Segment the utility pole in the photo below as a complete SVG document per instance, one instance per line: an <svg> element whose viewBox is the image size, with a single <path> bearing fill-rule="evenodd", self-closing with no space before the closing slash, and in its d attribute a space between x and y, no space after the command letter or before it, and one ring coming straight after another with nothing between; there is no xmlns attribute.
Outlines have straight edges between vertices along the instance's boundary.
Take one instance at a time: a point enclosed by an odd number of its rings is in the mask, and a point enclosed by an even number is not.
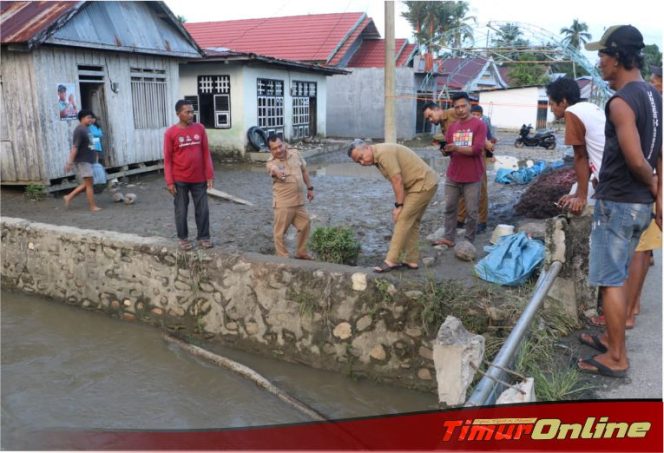
<svg viewBox="0 0 664 453"><path fill-rule="evenodd" d="M385 56L384 79L384 87L385 91L384 98L384 109L385 121L384 138L386 143L396 143L397 136L396 129L395 80L395 28L394 1L384 1L385 11Z"/></svg>

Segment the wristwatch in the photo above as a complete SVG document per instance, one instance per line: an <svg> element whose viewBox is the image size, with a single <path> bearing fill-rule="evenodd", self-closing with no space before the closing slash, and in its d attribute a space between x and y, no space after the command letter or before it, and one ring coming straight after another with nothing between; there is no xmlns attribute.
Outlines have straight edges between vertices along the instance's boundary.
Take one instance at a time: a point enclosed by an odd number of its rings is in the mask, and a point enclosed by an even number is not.
<svg viewBox="0 0 664 453"><path fill-rule="evenodd" d="M308 191L313 191L314 189L314 187L312 186L308 187L307 188Z"/></svg>
<svg viewBox="0 0 664 453"><path fill-rule="evenodd" d="M399 208L404 206L404 204L403 203L399 203L395 202L394 204L395 208Z"/></svg>

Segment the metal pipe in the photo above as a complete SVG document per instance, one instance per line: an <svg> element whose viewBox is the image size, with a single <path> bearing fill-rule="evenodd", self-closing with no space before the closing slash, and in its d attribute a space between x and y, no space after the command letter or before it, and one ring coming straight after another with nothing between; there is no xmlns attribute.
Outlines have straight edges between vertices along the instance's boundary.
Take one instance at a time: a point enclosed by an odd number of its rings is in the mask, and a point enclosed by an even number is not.
<svg viewBox="0 0 664 453"><path fill-rule="evenodd" d="M548 270L541 273L535 287L534 293L516 324L492 363L466 402L464 406L479 406L494 403L497 398L497 379L504 380L506 373L500 368L507 368L511 362L536 313L562 267L562 262L554 261Z"/></svg>

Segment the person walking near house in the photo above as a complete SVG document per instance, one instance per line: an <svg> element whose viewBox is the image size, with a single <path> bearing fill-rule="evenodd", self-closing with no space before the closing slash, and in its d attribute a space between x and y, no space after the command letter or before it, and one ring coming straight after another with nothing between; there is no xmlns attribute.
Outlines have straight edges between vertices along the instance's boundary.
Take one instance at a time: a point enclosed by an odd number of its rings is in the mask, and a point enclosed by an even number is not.
<svg viewBox="0 0 664 453"><path fill-rule="evenodd" d="M73 191L63 197L65 205L68 208L75 197L79 194L85 191L89 209L93 212L97 212L103 209L96 205L93 186L93 174L92 165L95 161L95 152L92 147L88 130L88 127L91 123L93 116L92 112L84 109L78 112L78 119L80 123L74 130L72 144L68 160L65 166L65 171L70 172L74 167L78 178L81 182Z"/></svg>
<svg viewBox="0 0 664 453"><path fill-rule="evenodd" d="M268 140L268 145L271 155L266 164L267 171L272 178L273 203L274 213L273 236L277 256L289 257L288 250L284 242L284 237L291 225L295 226L297 233L295 259L309 260L313 259L307 251L307 244L310 228L310 220L309 215L304 206L305 202L304 194L306 189L306 199L311 202L314 198L314 190L306 167L306 163L296 150L288 148L277 135L269 135Z"/></svg>
<svg viewBox="0 0 664 453"><path fill-rule="evenodd" d="M600 354L577 361L579 371L613 377L625 377L629 366L625 339L626 315L628 306L626 282L629 264L641 234L650 223L653 201L655 201L655 220L660 229L662 220L662 193L658 178L661 174L662 132L662 96L650 85L642 80L640 70L644 62L641 50L645 47L641 33L631 25L610 26L598 42L586 44L586 49L599 51L599 71L615 92L606 105L606 139L603 160L595 195L596 202L592 227L590 247L589 285L598 286L602 297L607 333L601 337L580 336L581 341L599 350ZM657 176L652 175L655 167Z"/></svg>
<svg viewBox="0 0 664 453"><path fill-rule="evenodd" d="M214 180L214 172L205 129L200 123L193 123L194 110L191 103L184 100L178 100L175 105L175 111L180 121L166 130L164 137L164 175L168 191L174 196L175 220L180 250L191 250L193 246L188 238L188 229L187 218L190 192L194 203L198 245L203 248L209 248L214 247L210 238L207 189L212 188Z"/></svg>
<svg viewBox="0 0 664 453"><path fill-rule="evenodd" d="M471 106L471 115L482 120L485 124L487 129L487 135L484 147L484 154L483 158L485 171L481 181L481 185L479 207L479 215L477 233L482 233L487 229L489 205L488 198L488 183L486 170L489 162L494 160L493 153L497 140L493 131L492 125L489 117L483 114L483 108L476 104ZM463 227L465 222L466 215L465 202L462 197L459 203L459 212L457 218L457 227Z"/></svg>
<svg viewBox="0 0 664 453"><path fill-rule="evenodd" d="M476 236L480 194L482 176L485 174L483 155L486 139L486 126L483 121L470 114L470 102L468 94L463 91L453 96L454 107L458 120L450 125L446 134L447 143L443 151L450 154L451 160L446 172L445 191L444 226L444 238L434 242L434 245L444 245L450 247L455 245L456 228L459 204L459 199L463 194L467 212L465 238L472 243Z"/></svg>
<svg viewBox="0 0 664 453"><path fill-rule="evenodd" d="M415 152L404 146L390 143L369 145L361 140L357 139L347 146L347 154L355 162L364 166L375 165L384 177L392 184L395 200L392 217L394 228L388 252L383 264L374 268L374 272L381 273L404 267L408 269L419 269L419 235L420 223L426 209L438 189L438 175Z"/></svg>

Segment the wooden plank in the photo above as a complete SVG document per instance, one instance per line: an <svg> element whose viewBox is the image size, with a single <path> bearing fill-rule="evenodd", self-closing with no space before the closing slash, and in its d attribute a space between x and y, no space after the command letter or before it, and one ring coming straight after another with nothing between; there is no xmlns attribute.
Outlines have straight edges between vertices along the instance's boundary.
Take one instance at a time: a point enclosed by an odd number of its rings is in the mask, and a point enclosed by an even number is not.
<svg viewBox="0 0 664 453"><path fill-rule="evenodd" d="M235 202L236 203L251 206L255 206L252 202L236 197L225 192L213 188L211 189L207 189L207 193L211 196L220 198Z"/></svg>

